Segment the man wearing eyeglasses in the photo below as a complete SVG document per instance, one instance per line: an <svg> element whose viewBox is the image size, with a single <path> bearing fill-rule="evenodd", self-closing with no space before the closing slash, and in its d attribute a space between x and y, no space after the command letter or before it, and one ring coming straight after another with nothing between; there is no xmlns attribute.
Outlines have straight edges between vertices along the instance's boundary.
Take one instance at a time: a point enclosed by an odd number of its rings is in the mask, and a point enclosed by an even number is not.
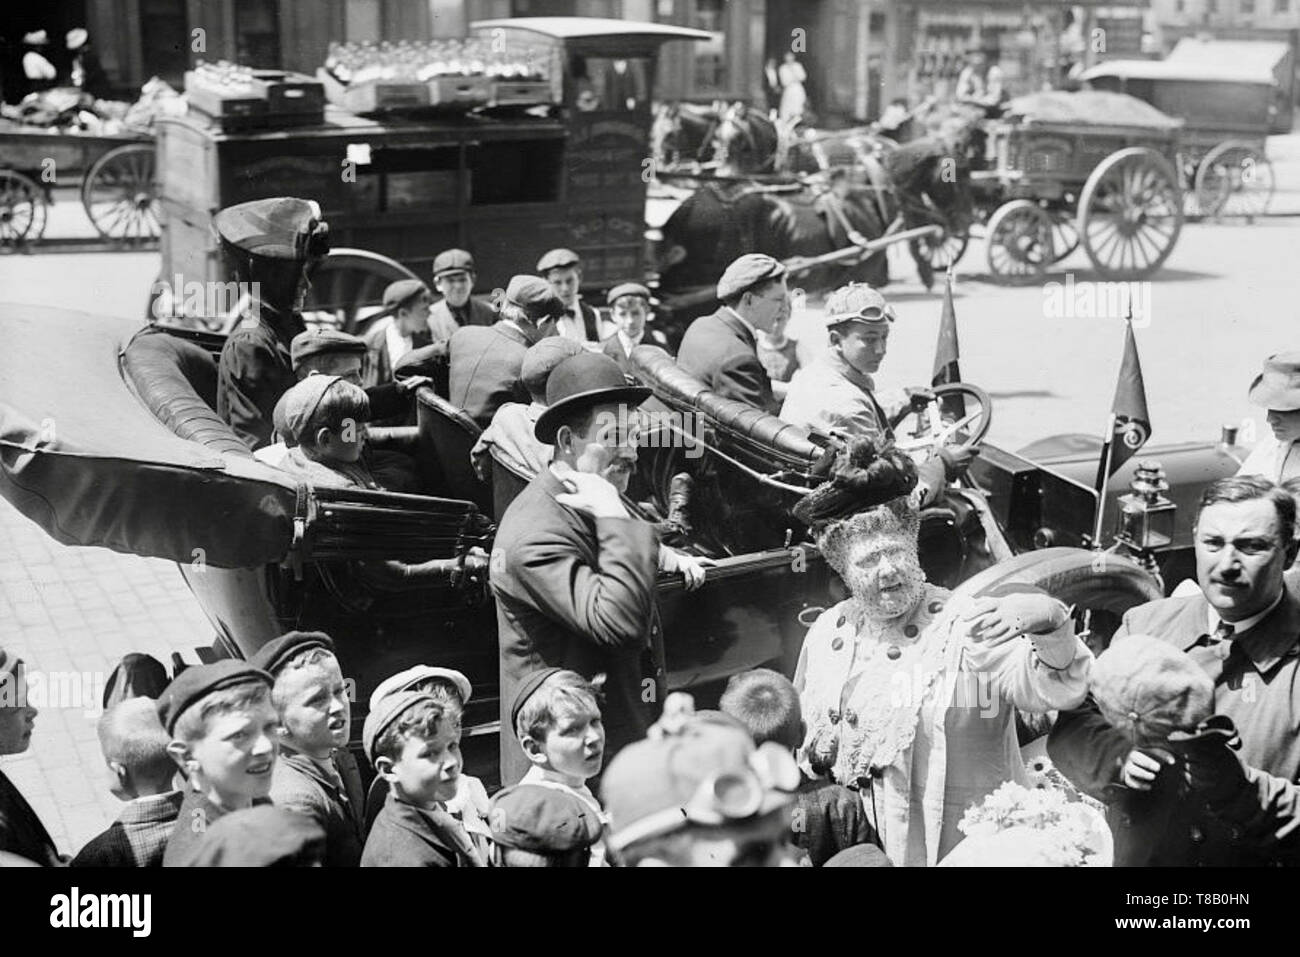
<svg viewBox="0 0 1300 957"><path fill-rule="evenodd" d="M785 267L772 257L761 254L745 254L727 268L717 284L717 295L724 305L715 313L696 319L686 331L679 352L678 364L685 371L705 382L708 388L721 397L741 401L774 415L781 405L774 395L771 380L758 355L756 334L776 332L789 319L791 307Z"/></svg>
<svg viewBox="0 0 1300 957"><path fill-rule="evenodd" d="M683 716L675 722L670 714L653 729L651 737L626 747L609 765L601 792L611 818L610 849L623 866L722 867L765 867L798 866L789 840L791 807L801 777L790 753L771 741L756 750L748 733L732 718L717 712Z"/></svg>
<svg viewBox="0 0 1300 957"><path fill-rule="evenodd" d="M864 438L893 438L893 426L910 409L922 410L934 397L928 389L908 389L908 404L897 404L887 410L878 399L873 375L878 372L887 352L888 340L895 313L881 293L864 283L852 283L836 290L826 299L825 320L829 338L829 354L795 373L779 415L782 420L806 428ZM940 449L936 456L918 465L918 477L927 501L936 497L946 484L964 472L977 451L973 446L953 446Z"/></svg>

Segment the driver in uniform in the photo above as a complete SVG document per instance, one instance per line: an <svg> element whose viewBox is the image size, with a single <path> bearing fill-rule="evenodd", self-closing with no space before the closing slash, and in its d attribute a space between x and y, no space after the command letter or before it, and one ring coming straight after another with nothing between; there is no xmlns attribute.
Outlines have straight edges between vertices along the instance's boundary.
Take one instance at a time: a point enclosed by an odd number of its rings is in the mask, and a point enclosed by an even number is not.
<svg viewBox="0 0 1300 957"><path fill-rule="evenodd" d="M277 402L296 382L291 353L292 339L307 328L300 313L309 286L308 269L329 252L328 228L316 202L296 198L280 197L239 204L218 212L213 220L230 278L252 291L237 326L227 339L220 358L217 389L217 412L251 450L260 449L273 441L272 413Z"/></svg>
<svg viewBox="0 0 1300 957"><path fill-rule="evenodd" d="M825 320L829 338L829 354L795 373L780 412L780 419L805 428L863 438L894 438L893 427L907 411L922 411L935 397L928 388L907 389L907 402L892 404L888 412L879 400L872 375L879 370L887 350L888 335L896 314L880 292L863 283L852 283L833 292L826 301ZM941 447L933 457L918 464L918 488L922 489L922 505L934 501L950 481L964 473L979 449L968 445Z"/></svg>

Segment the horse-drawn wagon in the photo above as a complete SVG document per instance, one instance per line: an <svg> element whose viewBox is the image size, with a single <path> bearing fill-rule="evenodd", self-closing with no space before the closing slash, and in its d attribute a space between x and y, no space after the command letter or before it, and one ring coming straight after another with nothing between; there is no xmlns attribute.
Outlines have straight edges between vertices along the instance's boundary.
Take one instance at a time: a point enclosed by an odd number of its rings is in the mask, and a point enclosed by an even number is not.
<svg viewBox="0 0 1300 957"><path fill-rule="evenodd" d="M1096 65L1081 76L1093 89L1120 92L1134 96L1185 122L1179 137L1178 166L1183 186L1195 201L1191 211L1210 217L1243 217L1249 219L1267 212L1275 187L1273 168L1266 155L1266 137L1292 130L1294 62L1288 43L1229 41L1182 39L1165 61L1115 60Z"/></svg>

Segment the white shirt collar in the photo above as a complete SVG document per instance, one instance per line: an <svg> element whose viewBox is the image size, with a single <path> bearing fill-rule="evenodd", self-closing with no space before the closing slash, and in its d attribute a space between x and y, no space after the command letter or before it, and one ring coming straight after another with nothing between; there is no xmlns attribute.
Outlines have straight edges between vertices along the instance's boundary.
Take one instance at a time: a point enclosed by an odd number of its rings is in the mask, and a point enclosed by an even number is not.
<svg viewBox="0 0 1300 957"><path fill-rule="evenodd" d="M1277 607L1285 594L1286 586L1284 585L1277 597L1267 608L1248 618L1230 623L1233 627L1233 638L1240 637L1252 628ZM1222 620L1214 607L1210 605L1208 611L1208 633L1213 635Z"/></svg>
<svg viewBox="0 0 1300 957"><path fill-rule="evenodd" d="M402 332L398 323L394 319L386 330L386 343L390 364L396 363L413 348L413 337Z"/></svg>
<svg viewBox="0 0 1300 957"><path fill-rule="evenodd" d="M758 331L756 327L744 317L731 307L723 305L723 308L740 321L751 333L757 344L758 338Z"/></svg>

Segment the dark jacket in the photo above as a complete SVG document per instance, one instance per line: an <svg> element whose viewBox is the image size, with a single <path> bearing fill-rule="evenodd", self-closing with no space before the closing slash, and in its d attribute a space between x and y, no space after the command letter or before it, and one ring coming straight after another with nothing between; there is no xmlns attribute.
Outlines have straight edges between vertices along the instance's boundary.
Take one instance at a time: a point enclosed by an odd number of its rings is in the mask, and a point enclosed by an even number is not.
<svg viewBox="0 0 1300 957"><path fill-rule="evenodd" d="M679 350L678 363L683 370L703 381L708 388L722 397L743 402L772 414L778 413L780 403L774 398L770 378L758 355L755 336L744 323L724 306L718 312L696 319L686 331Z"/></svg>
<svg viewBox="0 0 1300 957"><path fill-rule="evenodd" d="M1184 650L1215 679L1214 711L1232 718L1243 741L1239 756L1246 768L1247 783L1222 805L1212 808L1195 794L1186 794L1178 767L1163 770L1151 792L1132 791L1119 783L1119 773L1132 747L1131 739L1105 722L1091 697L1081 708L1061 713L1048 739L1048 753L1057 766L1080 790L1108 803L1108 815L1115 838L1115 863L1120 866L1300 864L1300 791L1295 784L1300 773L1300 602L1287 590L1278 606L1250 630L1217 648L1198 644L1208 629L1208 604L1203 595L1154 601L1128 611L1116 635L1150 635Z"/></svg>
<svg viewBox="0 0 1300 957"><path fill-rule="evenodd" d="M879 837L868 821L860 794L831 781L823 780L805 780L798 793L791 820L793 845L807 853L812 866L821 867L834 855L848 848L863 844L880 845Z"/></svg>
<svg viewBox="0 0 1300 957"><path fill-rule="evenodd" d="M350 761L345 765L334 762L337 780L332 778L307 756L283 748L274 768L270 797L273 804L310 816L322 829L326 837L324 867L355 867L359 865L362 851L362 815L364 811L364 795L355 763Z"/></svg>
<svg viewBox="0 0 1300 957"><path fill-rule="evenodd" d="M532 343L528 335L512 324L500 322L490 327L469 326L457 331L450 341L449 401L468 413L482 429L487 427L496 411L502 404L513 401L528 404L531 400L519 376L525 354Z"/></svg>
<svg viewBox="0 0 1300 957"><path fill-rule="evenodd" d="M252 451L272 443L272 414L275 404L296 381L292 366L289 344L296 333L306 329L299 315L278 316L265 304L254 304L226 340L219 362L217 393L217 412ZM260 319L254 320L258 309L263 313Z"/></svg>
<svg viewBox="0 0 1300 957"><path fill-rule="evenodd" d="M374 324L362 337L367 349L365 380L370 386L380 386L390 384L394 381L394 363L391 358L388 347L387 336L388 330L396 320L390 317ZM412 351L430 346L434 341L430 331L422 330L412 334ZM372 408L372 418L382 418L383 416L376 415Z"/></svg>
<svg viewBox="0 0 1300 957"><path fill-rule="evenodd" d="M43 866L57 866L62 863L47 830L28 802L4 774L0 771L0 851L12 853Z"/></svg>
<svg viewBox="0 0 1300 957"><path fill-rule="evenodd" d="M573 670L589 678L605 673L603 719L607 734L606 761L625 745L643 737L656 715L665 691L663 647L655 586L659 546L652 525L633 519L593 519L554 500L564 487L547 467L510 504L500 522L494 544L490 581L497 600L501 677L501 779L504 786L518 782L529 766L511 727L510 711L519 682L531 671L552 666Z"/></svg>
<svg viewBox="0 0 1300 957"><path fill-rule="evenodd" d="M110 827L87 843L71 862L72 867L161 867L166 846L175 824L184 796L182 791L177 790L128 802Z"/></svg>
<svg viewBox="0 0 1300 957"><path fill-rule="evenodd" d="M459 328L467 326L490 327L500 318L495 310L483 301L470 297L465 306L455 313L443 298L432 306L428 322L433 342L448 341Z"/></svg>
<svg viewBox="0 0 1300 957"><path fill-rule="evenodd" d="M203 794L187 786L162 859L162 867L184 867L197 849L208 826L226 814L226 810L208 800Z"/></svg>
<svg viewBox="0 0 1300 957"><path fill-rule="evenodd" d="M479 867L487 865L478 854L464 828L445 810L419 807L405 802L390 792L367 838L361 860L361 867Z"/></svg>

